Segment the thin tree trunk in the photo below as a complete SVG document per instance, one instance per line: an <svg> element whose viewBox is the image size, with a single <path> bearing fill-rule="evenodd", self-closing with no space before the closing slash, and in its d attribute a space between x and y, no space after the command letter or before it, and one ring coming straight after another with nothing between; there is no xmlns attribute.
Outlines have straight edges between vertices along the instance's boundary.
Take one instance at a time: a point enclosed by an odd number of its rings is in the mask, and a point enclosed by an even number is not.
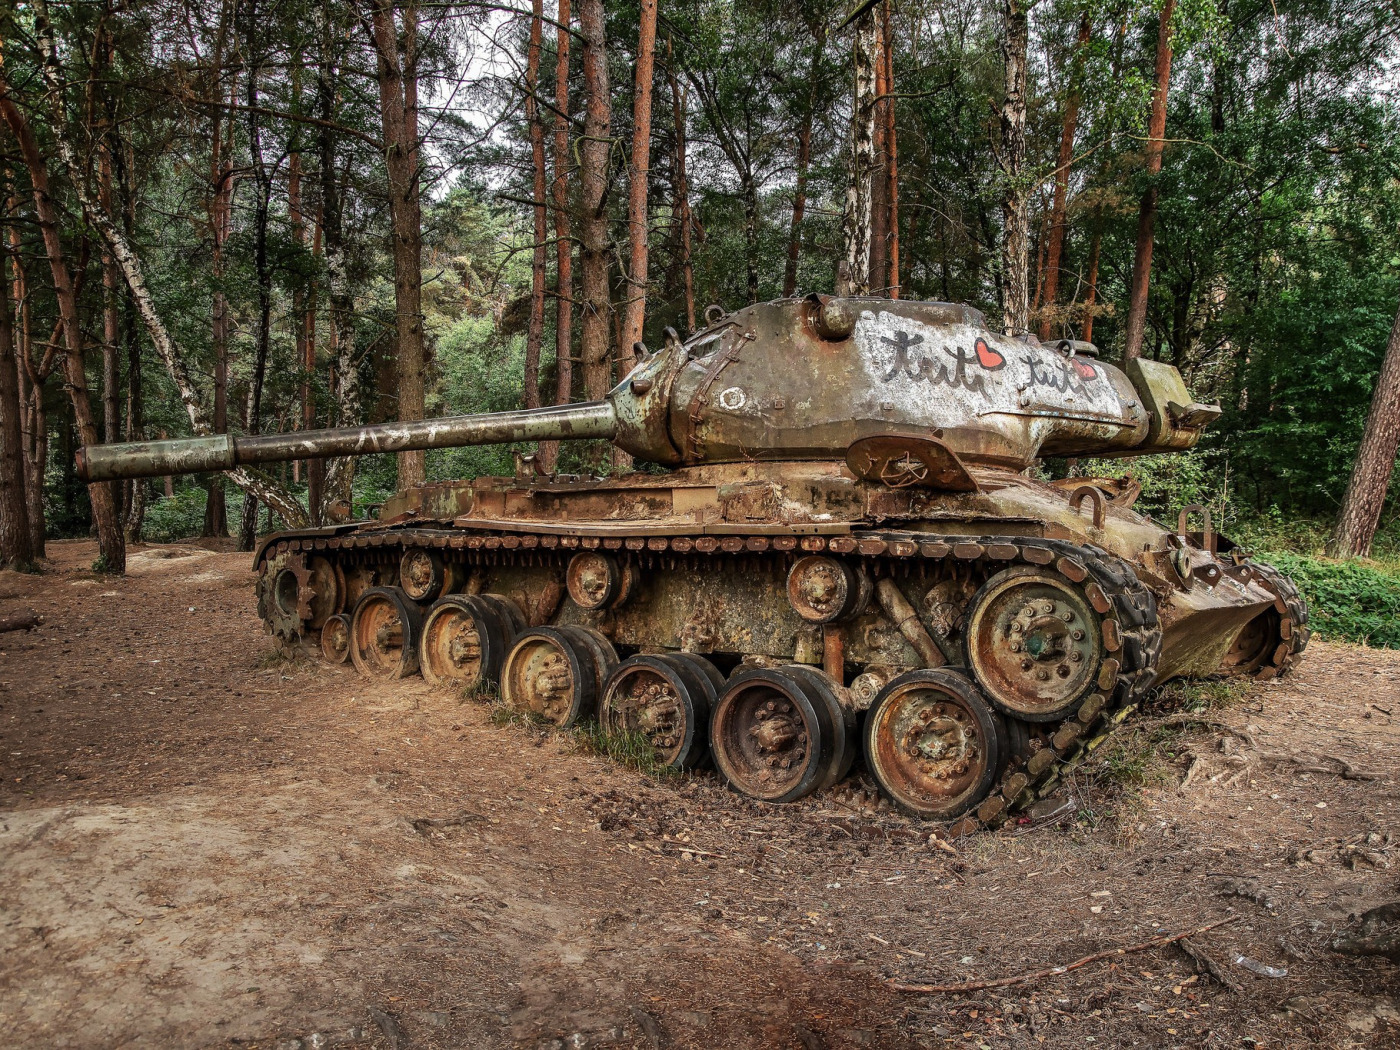
<svg viewBox="0 0 1400 1050"><path fill-rule="evenodd" d="M619 380L632 368L634 344L643 339L648 284L649 244L648 210L654 67L657 15L657 0L640 0L640 14L633 106L633 137L629 170L628 220L629 260L627 279L627 300L623 323L623 337L617 349Z"/></svg>
<svg viewBox="0 0 1400 1050"><path fill-rule="evenodd" d="M31 558L36 561L45 558L46 524L43 501L44 470L46 463L46 424L43 411L43 387L47 373L41 374L32 361L31 316L26 277L21 254L21 237L18 225L12 221L8 225L8 245L12 275L10 287L18 321L17 330L13 324L20 410L21 454L23 469L26 516L30 531ZM18 217L20 206L11 170L5 169L7 216Z"/></svg>
<svg viewBox="0 0 1400 1050"><path fill-rule="evenodd" d="M783 292L784 297L791 297L796 294L798 265L800 257L802 237L802 225L806 210L808 175L810 163L815 89L809 80L809 99L798 134L798 144L792 215L791 219L788 249L784 275Z"/></svg>
<svg viewBox="0 0 1400 1050"><path fill-rule="evenodd" d="M1171 21L1176 0L1165 0L1159 19L1155 80L1144 169L1150 183L1141 200L1123 355L1124 361L1140 357L1145 329L1158 197L1157 176L1161 172L1166 118L1166 109L1172 57Z"/></svg>
<svg viewBox="0 0 1400 1050"><path fill-rule="evenodd" d="M258 319L254 365L245 428L248 434L257 434L260 428L263 390L270 347L271 321L272 274L268 250L268 229L272 178L264 159L259 113L258 88L261 60L259 55L247 70L247 92L249 147L257 190L254 225L254 266L257 289ZM239 550L252 551L256 540L258 501L250 495L244 500L239 538ZM256 0L252 0L247 15L250 32L255 32L258 17ZM250 40L249 51L256 53L257 40Z"/></svg>
<svg viewBox="0 0 1400 1050"><path fill-rule="evenodd" d="M873 8L868 8L856 19L853 46L854 93L852 125L852 146L846 202L843 219L844 259L838 281L838 295L867 295L870 290L872 191L877 84L876 25Z"/></svg>
<svg viewBox="0 0 1400 1050"><path fill-rule="evenodd" d="M547 180L543 121L537 96L543 32L543 0L534 0L527 57L525 109L532 155L533 245L531 303L524 368L524 407L528 409L540 407L539 375L544 326L546 272L548 260L546 184Z"/></svg>
<svg viewBox="0 0 1400 1050"><path fill-rule="evenodd" d="M553 403L566 405L572 398L573 370L572 347L573 294L572 263L573 248L568 196L569 146L568 136L570 49L570 0L559 0L557 16L555 90L555 115L553 129L553 158L554 166L551 194L553 202L556 246L556 386ZM559 445L557 441L540 442L539 453L542 464L548 472L557 467Z"/></svg>
<svg viewBox="0 0 1400 1050"><path fill-rule="evenodd" d="M1002 248L1003 300L1003 328L1009 335L1025 331L1029 323L1029 229L1026 188L1023 175L1026 153L1026 94L1029 23L1025 0L1003 0L1003 24L1004 96L1000 111L1001 140L999 157L1004 183L1002 204L1003 222Z"/></svg>
<svg viewBox="0 0 1400 1050"><path fill-rule="evenodd" d="M885 172L887 180L885 198L888 214L887 225L888 237L886 284L890 298L900 298L900 253L898 185L898 156L893 71L894 40L891 23L891 0L885 0L882 8L884 76L887 96L884 106L886 161Z"/></svg>
<svg viewBox="0 0 1400 1050"><path fill-rule="evenodd" d="M324 0L317 13L320 40L317 73L317 96L319 116L319 156L322 226L327 276L330 354L332 362L332 386L337 404L335 426L350 426L361 422L353 307L343 229L343 200L337 174L334 120L338 81L338 41L331 0ZM331 459L326 466L322 509L345 510L351 506L355 459L348 456Z"/></svg>
<svg viewBox="0 0 1400 1050"><path fill-rule="evenodd" d="M874 57L875 65L875 94L873 144L873 163L871 179L870 286L872 294L883 294L888 286L889 209L888 190L888 156L886 106L889 85L886 76L886 42L884 32L883 14L888 0L882 0L876 10L880 12L875 27L876 40Z"/></svg>
<svg viewBox="0 0 1400 1050"><path fill-rule="evenodd" d="M36 212L50 266L54 291L62 323L66 353L63 357L64 371L80 440L85 447L99 444L99 435L88 397L76 295L63 253L57 216L49 186L46 164L29 124L10 96L8 81L0 80L0 112L19 145L30 173ZM125 547L110 484L103 482L88 485L89 498L98 538L101 570L118 574L125 572ZM51 35L46 5L40 0L35 5L36 35ZM55 119L53 130L60 144L65 141L63 122ZM70 174L82 177L77 165L69 163ZM55 80L50 83L50 93L59 89Z"/></svg>
<svg viewBox="0 0 1400 1050"><path fill-rule="evenodd" d="M411 0L402 6L402 30L395 27L395 0L373 0L372 21L377 62L393 239L397 341L395 354L399 421L409 422L424 419L426 362L421 307L421 263L422 245L417 96L417 4ZM398 486L405 490L425 480L425 454L422 450L398 453Z"/></svg>
<svg viewBox="0 0 1400 1050"><path fill-rule="evenodd" d="M667 47L667 73L672 99L675 134L675 203L677 220L680 226L681 260L687 335L696 330L695 311L694 278L692 256L692 216L689 201L687 170L687 134L688 89L682 92L675 70L671 41L668 36ZM805 172L799 172L799 184L805 193Z"/></svg>
<svg viewBox="0 0 1400 1050"><path fill-rule="evenodd" d="M9 294L0 294L0 568L11 567L28 568L35 560L28 511L22 439L19 366L10 311Z"/></svg>
<svg viewBox="0 0 1400 1050"><path fill-rule="evenodd" d="M210 173L211 189L208 210L211 233L211 269L215 287L213 295L211 325L214 356L213 426L214 433L226 433L228 429L227 393L228 379L228 305L223 286L226 265L224 251L231 229L232 201L235 184L233 161L236 122L230 118L227 122L227 142L223 141L224 129L221 110L216 109L213 120ZM228 537L227 501L224 480L220 474L210 477L202 535L212 537ZM230 87L230 104L236 100L237 78Z"/></svg>
<svg viewBox="0 0 1400 1050"><path fill-rule="evenodd" d="M1068 185L1081 96L1074 82L1077 58L1088 45L1090 37L1090 21L1087 12L1081 18L1075 52L1066 65L1066 94L1061 137L1054 177L1048 242L1045 261L1042 302L1043 306L1038 331L1040 340L1048 340L1052 333L1052 312L1058 296L1060 273L1066 229L1066 216Z"/></svg>
<svg viewBox="0 0 1400 1050"><path fill-rule="evenodd" d="M1094 319L1094 309L1096 298L1101 245L1102 241L1102 225L1096 208L1093 219L1093 231L1087 279L1087 290L1083 307L1083 320L1081 339L1086 342L1092 342Z"/></svg>
<svg viewBox="0 0 1400 1050"><path fill-rule="evenodd" d="M1389 337L1385 354L1373 393L1366 424L1351 474L1327 549L1328 555L1339 558L1369 557L1373 540L1385 502L1400 445L1400 312L1398 312Z"/></svg>
<svg viewBox="0 0 1400 1050"><path fill-rule="evenodd" d="M603 397L611 384L609 348L609 248L606 211L607 167L611 142L610 133L611 111L605 35L603 0L580 0L578 7L580 29L583 40L583 74L585 97L585 116L580 149L580 197L581 357L585 397L595 401Z"/></svg>

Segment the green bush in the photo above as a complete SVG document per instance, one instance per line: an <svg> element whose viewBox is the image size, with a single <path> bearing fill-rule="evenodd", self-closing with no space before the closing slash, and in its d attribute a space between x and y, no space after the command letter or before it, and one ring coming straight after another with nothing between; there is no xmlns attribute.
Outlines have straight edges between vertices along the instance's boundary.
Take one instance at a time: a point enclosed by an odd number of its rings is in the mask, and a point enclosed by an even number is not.
<svg viewBox="0 0 1400 1050"><path fill-rule="evenodd" d="M142 531L144 539L152 542L167 543L200 535L203 525L207 495L206 490L196 485L176 489L174 497L160 497L147 504ZM236 521L236 504L229 506L230 521Z"/></svg>
<svg viewBox="0 0 1400 1050"><path fill-rule="evenodd" d="M1319 636L1367 643L1377 647L1400 648L1400 574L1391 573L1373 563L1342 561L1270 551L1260 557L1292 577L1309 602L1312 628Z"/></svg>

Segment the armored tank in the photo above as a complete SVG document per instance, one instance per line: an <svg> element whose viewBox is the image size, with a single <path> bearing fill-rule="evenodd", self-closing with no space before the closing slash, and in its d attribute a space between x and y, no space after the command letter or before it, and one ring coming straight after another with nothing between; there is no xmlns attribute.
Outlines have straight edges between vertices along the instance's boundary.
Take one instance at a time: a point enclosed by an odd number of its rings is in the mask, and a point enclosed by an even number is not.
<svg viewBox="0 0 1400 1050"><path fill-rule="evenodd" d="M1039 343L990 332L977 310L955 304L817 296L707 312L705 329L684 340L669 330L656 353L638 345L635 368L602 402L283 435L221 436L86 448L78 466L85 480L228 469L240 464L529 440L608 439L638 459L670 469L601 477L544 472L535 457L517 454L514 476L426 483L391 497L373 519L269 535L255 554L259 614L279 639L315 641L326 659L389 678L421 673L445 690L487 692L562 727L596 717L606 729L639 734L675 769L713 765L734 789L770 802L792 801L841 781L859 758L896 806L919 817L992 827L1047 793L1130 714L1152 686L1178 676L1278 676L1293 667L1308 642L1307 609L1291 581L1215 532L1205 509L1187 506L1170 528L1132 509L1141 489L1130 475L1042 480L1033 471L1041 456L1113 458L1190 449L1220 409L1194 402L1174 367L1140 359L1120 369L1099 361L1088 343Z"/></svg>

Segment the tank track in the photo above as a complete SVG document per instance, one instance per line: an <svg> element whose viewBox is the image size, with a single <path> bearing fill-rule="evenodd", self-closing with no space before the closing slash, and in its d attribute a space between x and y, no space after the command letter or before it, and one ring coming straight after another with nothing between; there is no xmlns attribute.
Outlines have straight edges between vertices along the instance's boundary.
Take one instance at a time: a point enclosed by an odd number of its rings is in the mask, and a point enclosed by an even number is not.
<svg viewBox="0 0 1400 1050"><path fill-rule="evenodd" d="M824 552L861 559L889 576L905 575L921 562L979 562L987 575L1015 565L1051 567L1075 583L1081 583L1102 620L1105 646L1110 655L1102 666L1096 688L1068 719L1035 727L1036 732L1019 734L1023 749L1013 755L993 792L972 812L955 821L949 830L958 835L998 826L1052 792L1132 714L1153 683L1162 641L1155 596L1124 560L1098 547L1042 538L986 536L931 536L926 533L869 530L831 536L758 535L688 536L625 535L587 536L525 532L513 533L412 528L346 535L274 538L259 554L259 567L291 552L352 552L356 559L377 562L386 573L406 548L423 547L462 552L468 565L556 565L562 570L572 552L580 550L631 552L644 570L695 557ZM1277 595L1287 643L1276 650L1277 660L1257 673L1264 678L1288 672L1308 642L1307 608L1290 579L1268 565L1249 563Z"/></svg>
<svg viewBox="0 0 1400 1050"><path fill-rule="evenodd" d="M1292 579L1271 565L1251 560L1248 564L1266 588L1276 594L1275 607L1280 617L1280 642L1271 655L1269 662L1256 673L1255 677L1264 680L1288 674L1301 657L1310 639L1309 608Z"/></svg>

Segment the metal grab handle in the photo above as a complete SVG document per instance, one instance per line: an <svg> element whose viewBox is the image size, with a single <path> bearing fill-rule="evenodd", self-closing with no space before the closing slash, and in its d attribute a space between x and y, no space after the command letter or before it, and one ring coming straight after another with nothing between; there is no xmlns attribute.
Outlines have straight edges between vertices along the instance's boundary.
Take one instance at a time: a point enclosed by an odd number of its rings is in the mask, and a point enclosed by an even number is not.
<svg viewBox="0 0 1400 1050"><path fill-rule="evenodd" d="M1078 513L1084 499L1088 497L1092 504L1092 523L1095 528L1102 528L1105 520L1106 506L1104 495L1095 485L1082 485L1073 491L1069 499L1069 505L1071 510Z"/></svg>
<svg viewBox="0 0 1400 1050"><path fill-rule="evenodd" d="M1188 515L1193 512L1201 513L1203 520L1202 547L1212 555L1216 554L1216 538L1213 529L1210 511L1205 507L1193 504L1185 506L1180 510L1178 518L1178 535L1185 539Z"/></svg>

